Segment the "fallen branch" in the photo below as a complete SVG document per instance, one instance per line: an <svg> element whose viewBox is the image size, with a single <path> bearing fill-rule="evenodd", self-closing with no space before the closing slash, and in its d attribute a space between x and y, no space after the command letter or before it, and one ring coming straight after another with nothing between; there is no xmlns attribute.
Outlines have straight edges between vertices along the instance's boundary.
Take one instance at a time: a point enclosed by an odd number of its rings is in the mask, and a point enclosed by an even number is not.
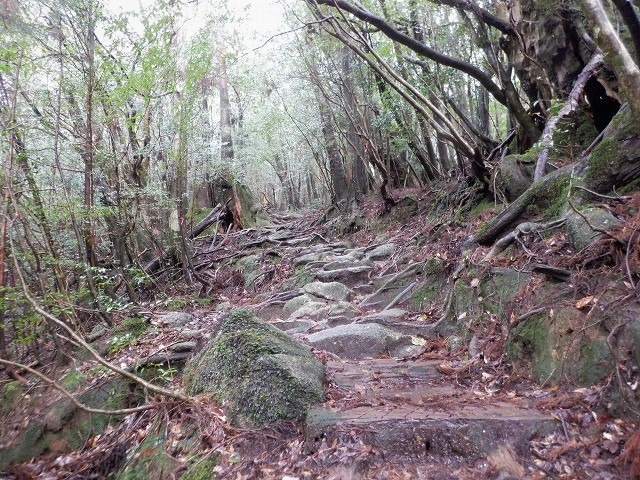
<svg viewBox="0 0 640 480"><path fill-rule="evenodd" d="M44 310L32 296L28 289L27 284L18 261L18 255L12 255L16 273L17 273L24 296L38 314L50 322L57 325L69 334L72 339L90 353L98 363L110 370L138 384L147 390L161 395L187 402L193 402L192 398L188 396L153 384L115 365L108 361L87 343L74 329L51 313ZM10 239L12 252L14 248L13 240Z"/></svg>

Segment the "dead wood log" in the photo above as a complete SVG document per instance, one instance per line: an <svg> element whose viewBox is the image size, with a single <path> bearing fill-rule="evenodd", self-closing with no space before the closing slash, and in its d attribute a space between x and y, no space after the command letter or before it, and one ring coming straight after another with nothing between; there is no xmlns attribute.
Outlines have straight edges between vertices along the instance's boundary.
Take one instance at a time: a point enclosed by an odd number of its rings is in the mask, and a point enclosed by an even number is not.
<svg viewBox="0 0 640 480"><path fill-rule="evenodd" d="M131 366L127 367L126 371L133 373L147 367L162 365L169 365L172 363L177 363L184 362L193 356L194 352L189 351L187 352L179 352L168 354L159 354L140 359Z"/></svg>
<svg viewBox="0 0 640 480"><path fill-rule="evenodd" d="M206 217L201 220L192 230L189 234L188 238L191 240L197 237L210 226L221 218L226 213L227 207L220 204L217 204ZM146 265L143 269L145 273L150 274L156 272L160 267L164 261L168 261L170 258L170 254L166 253L155 258Z"/></svg>

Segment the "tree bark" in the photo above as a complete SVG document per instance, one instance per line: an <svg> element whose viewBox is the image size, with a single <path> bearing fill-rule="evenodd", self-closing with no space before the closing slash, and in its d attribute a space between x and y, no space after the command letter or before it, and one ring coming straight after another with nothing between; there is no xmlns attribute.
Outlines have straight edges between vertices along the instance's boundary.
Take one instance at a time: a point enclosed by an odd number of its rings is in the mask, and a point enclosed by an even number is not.
<svg viewBox="0 0 640 480"><path fill-rule="evenodd" d="M636 55L635 55L636 64L640 65L640 20L635 9L629 0L612 0L619 11L621 16L627 27L633 43Z"/></svg>
<svg viewBox="0 0 640 480"><path fill-rule="evenodd" d="M578 108L579 103L586 84L589 79L593 74L603 63L603 54L597 53L588 63L578 77L570 94L565 104L560 110L557 115L548 120L546 124L540 141L542 148L539 153L534 174L534 181L542 177L544 174L549 155L549 151L553 140L553 134L560 120L565 117Z"/></svg>
<svg viewBox="0 0 640 480"><path fill-rule="evenodd" d="M583 5L590 23L595 33L596 41L607 57L620 83L620 87L630 106L636 124L640 125L640 69L631 56L614 29L600 0L583 0Z"/></svg>

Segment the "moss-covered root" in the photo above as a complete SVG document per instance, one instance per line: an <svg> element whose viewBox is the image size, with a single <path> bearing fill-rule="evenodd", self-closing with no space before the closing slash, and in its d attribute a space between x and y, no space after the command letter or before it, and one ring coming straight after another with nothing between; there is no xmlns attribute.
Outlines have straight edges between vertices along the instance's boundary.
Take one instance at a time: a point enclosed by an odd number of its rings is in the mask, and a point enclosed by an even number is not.
<svg viewBox="0 0 640 480"><path fill-rule="evenodd" d="M493 243L503 231L518 219L530 205L534 205L540 209L545 208L557 202L562 193L569 183L574 165L568 165L543 177L534 183L515 201L505 210L491 221L486 229L474 236L471 243L477 243L483 245L489 245Z"/></svg>

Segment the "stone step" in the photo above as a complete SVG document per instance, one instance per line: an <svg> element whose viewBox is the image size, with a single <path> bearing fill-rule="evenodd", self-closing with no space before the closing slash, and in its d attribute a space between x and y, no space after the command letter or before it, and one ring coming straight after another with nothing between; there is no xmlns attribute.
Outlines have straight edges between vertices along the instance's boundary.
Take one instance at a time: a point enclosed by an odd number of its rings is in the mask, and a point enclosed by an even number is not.
<svg viewBox="0 0 640 480"><path fill-rule="evenodd" d="M364 362L350 362L332 361L327 363L327 376L344 396L327 406L316 406L309 411L306 421L306 435L307 449L312 451L325 444L357 442L385 449L388 454L399 456L438 457L475 459L483 457L502 445L508 445L521 455L527 455L530 439L552 433L557 427L556 419L533 408L523 399L501 399L494 397L484 397L467 389L453 386L437 369L438 361L399 362L393 359L377 359Z"/></svg>
<svg viewBox="0 0 640 480"><path fill-rule="evenodd" d="M329 361L326 365L326 370L337 386L351 388L358 384L365 384L373 387L376 383L410 385L417 381L422 385L429 381L438 380L441 376L436 367L443 362L437 360L417 361L401 361L394 359L371 359L364 361Z"/></svg>

